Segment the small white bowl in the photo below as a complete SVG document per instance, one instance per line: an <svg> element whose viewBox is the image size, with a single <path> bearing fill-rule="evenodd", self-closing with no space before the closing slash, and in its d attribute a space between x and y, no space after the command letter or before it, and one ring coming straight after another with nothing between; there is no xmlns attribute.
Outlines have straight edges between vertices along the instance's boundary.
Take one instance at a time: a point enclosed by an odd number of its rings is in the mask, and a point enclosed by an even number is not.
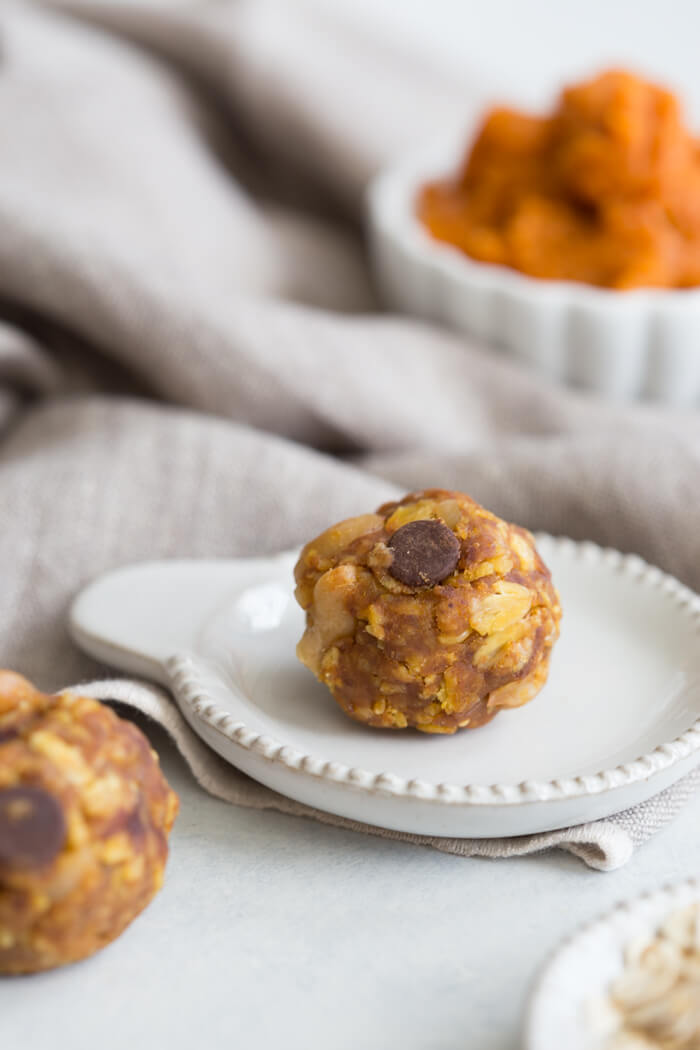
<svg viewBox="0 0 700 1050"><path fill-rule="evenodd" d="M605 1050L611 1043L604 1004L611 984L620 977L624 967L624 953L627 946L641 938L649 937L673 912L700 901L700 882L692 878L679 884L665 886L660 889L620 903L611 911L580 928L557 949L539 976L530 1001L525 1022L522 1046L526 1050Z"/></svg>
<svg viewBox="0 0 700 1050"><path fill-rule="evenodd" d="M416 193L425 182L456 172L466 149L463 135L456 147L454 139L405 160L375 177L368 194L370 244L376 273L385 302L392 308L448 325L506 351L550 377L571 385L623 400L651 399L681 406L700 405L700 291L645 289L620 292L577 283L532 278L505 267L476 262L459 250L434 239L416 217Z"/></svg>

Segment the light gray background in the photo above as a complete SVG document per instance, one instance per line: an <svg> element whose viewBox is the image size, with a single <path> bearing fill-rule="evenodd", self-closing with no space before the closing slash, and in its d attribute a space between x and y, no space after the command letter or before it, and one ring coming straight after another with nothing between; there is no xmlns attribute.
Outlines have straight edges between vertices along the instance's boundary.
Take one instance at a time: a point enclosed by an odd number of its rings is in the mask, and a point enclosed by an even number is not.
<svg viewBox="0 0 700 1050"><path fill-rule="evenodd" d="M162 735L151 733L182 803L165 888L148 910L119 941L90 961L48 975L0 982L0 1047L4 1050L185 1050L284 1047L288 1050L514 1050L527 991L544 959L564 935L622 897L700 871L700 798L618 872L601 874L562 854L496 862L451 857L429 850L359 836L303 820L236 809L210 799L195 785ZM696 71L700 6L693 0L660 3L589 0L586 4L540 0L314 0L343 10L350 23L370 20L389 40L397 35L453 66L464 63L507 94L537 105L559 80L616 60L634 64L683 89L694 114L700 114L700 80Z"/></svg>
<svg viewBox="0 0 700 1050"><path fill-rule="evenodd" d="M391 42L396 39L419 55L431 55L448 69L463 69L492 84L497 93L526 105L547 105L560 82L569 82L607 67L627 67L660 79L682 94L697 125L700 121L700 76L697 57L700 34L700 4L693 0L581 0L304 0L321 9L332 9L351 25L363 27Z"/></svg>

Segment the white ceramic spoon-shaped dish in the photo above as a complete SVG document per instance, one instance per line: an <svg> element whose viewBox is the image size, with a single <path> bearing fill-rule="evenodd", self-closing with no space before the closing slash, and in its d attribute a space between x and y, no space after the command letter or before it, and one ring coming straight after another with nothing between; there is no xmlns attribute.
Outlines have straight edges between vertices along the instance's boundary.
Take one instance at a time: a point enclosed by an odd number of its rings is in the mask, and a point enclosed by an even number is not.
<svg viewBox="0 0 700 1050"><path fill-rule="evenodd" d="M77 598L71 613L71 631L76 642L93 656L126 672L154 679L169 687L189 724L212 748L245 773L289 797L334 814L391 829L421 834L468 837L514 836L579 824L612 814L654 795L700 763L700 597L637 557L541 535L537 544L561 593L564 618L547 685L533 701L521 709L503 712L486 727L446 737L368 729L351 721L295 657L295 645L303 630L303 614L293 599L294 553L255 559L145 563L119 570L95 581Z"/></svg>

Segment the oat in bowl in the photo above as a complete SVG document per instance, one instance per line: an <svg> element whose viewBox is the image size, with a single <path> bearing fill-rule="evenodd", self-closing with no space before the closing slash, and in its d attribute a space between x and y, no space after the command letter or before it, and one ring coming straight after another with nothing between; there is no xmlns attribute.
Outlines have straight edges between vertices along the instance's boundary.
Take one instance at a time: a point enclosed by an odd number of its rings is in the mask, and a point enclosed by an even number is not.
<svg viewBox="0 0 700 1050"><path fill-rule="evenodd" d="M401 161L378 177L369 196L371 242L378 279L388 305L442 322L513 354L551 378L619 398L660 400L687 405L700 405L700 143L688 126L678 99L667 89L624 71L611 71L563 90L549 113L538 115L500 106L486 115L469 140L465 133Z"/></svg>
<svg viewBox="0 0 700 1050"><path fill-rule="evenodd" d="M599 1024L611 1029L604 1042L605 1050L694 1050L700 1047L700 902L696 902L672 911L652 933L627 945L623 971L611 984L602 1009L598 1007L594 1012Z"/></svg>
<svg viewBox="0 0 700 1050"><path fill-rule="evenodd" d="M298 657L329 689L345 714L369 727L389 729L415 728L425 733L448 734L485 725L502 709L524 705L537 694L546 681L552 647L558 636L561 611L557 592L528 532L495 516L463 493L431 488L380 507L377 512L346 520L326 530L303 548L295 569L297 601L306 612L306 629L297 649Z"/></svg>
<svg viewBox="0 0 700 1050"><path fill-rule="evenodd" d="M620 903L610 912L585 925L559 947L544 968L534 988L525 1019L523 1050L635 1050L696 1050L700 1045L700 886L695 878Z"/></svg>

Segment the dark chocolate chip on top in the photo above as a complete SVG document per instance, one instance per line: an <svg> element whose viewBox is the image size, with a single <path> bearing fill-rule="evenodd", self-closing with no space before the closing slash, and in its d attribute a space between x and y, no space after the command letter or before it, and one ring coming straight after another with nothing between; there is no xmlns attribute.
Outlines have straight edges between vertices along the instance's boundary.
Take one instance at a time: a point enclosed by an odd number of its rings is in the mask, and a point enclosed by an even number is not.
<svg viewBox="0 0 700 1050"><path fill-rule="evenodd" d="M21 785L0 790L0 864L16 867L38 867L50 863L64 846L67 832L65 818L60 803L53 795L39 787Z"/></svg>
<svg viewBox="0 0 700 1050"><path fill-rule="evenodd" d="M458 538L442 521L431 519L408 522L394 532L387 544L393 550L393 561L388 570L394 578L410 587L429 587L441 582L453 572L458 564L461 547Z"/></svg>

